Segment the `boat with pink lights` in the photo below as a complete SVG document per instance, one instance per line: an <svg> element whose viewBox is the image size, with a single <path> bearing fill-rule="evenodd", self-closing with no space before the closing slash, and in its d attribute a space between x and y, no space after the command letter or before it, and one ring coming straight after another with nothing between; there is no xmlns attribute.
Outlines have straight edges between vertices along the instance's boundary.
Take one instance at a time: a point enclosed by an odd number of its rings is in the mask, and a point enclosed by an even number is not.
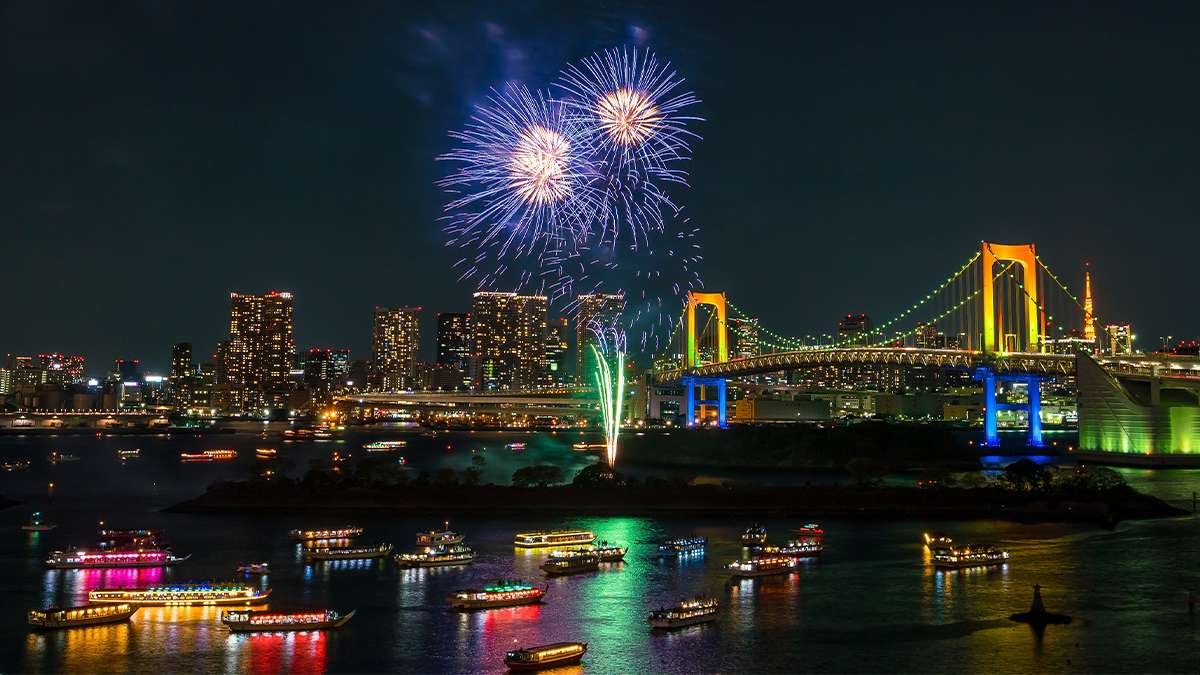
<svg viewBox="0 0 1200 675"><path fill-rule="evenodd" d="M165 549L135 550L99 550L82 548L64 551L60 550L51 552L45 563L47 567L57 569L162 567L171 566L189 559L190 555L178 556Z"/></svg>
<svg viewBox="0 0 1200 675"><path fill-rule="evenodd" d="M263 632L286 631L325 630L340 628L356 614L353 610L344 614L328 609L312 610L293 612L282 612L271 610L259 610L240 609L224 611L221 618L222 623L232 632Z"/></svg>

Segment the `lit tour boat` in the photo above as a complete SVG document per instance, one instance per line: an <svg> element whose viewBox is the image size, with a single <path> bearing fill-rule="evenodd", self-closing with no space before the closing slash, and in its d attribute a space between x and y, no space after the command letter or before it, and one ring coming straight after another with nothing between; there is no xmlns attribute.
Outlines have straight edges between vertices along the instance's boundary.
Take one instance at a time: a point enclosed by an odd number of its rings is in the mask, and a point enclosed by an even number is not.
<svg viewBox="0 0 1200 675"><path fill-rule="evenodd" d="M238 565L237 570L239 573L248 574L269 574L269 563L265 562L259 563L243 563Z"/></svg>
<svg viewBox="0 0 1200 675"><path fill-rule="evenodd" d="M969 545L962 547L951 546L947 549L934 552L932 558L933 565L937 568L959 569L964 568L1002 565L1007 563L1010 557L1008 552L983 545Z"/></svg>
<svg viewBox="0 0 1200 675"><path fill-rule="evenodd" d="M0 463L0 468L8 472L13 472L25 470L31 466L31 462L28 460L19 460L17 461Z"/></svg>
<svg viewBox="0 0 1200 675"><path fill-rule="evenodd" d="M602 541L597 544L584 547L581 550L597 555L602 563L621 562L627 552L628 548L619 546L606 541Z"/></svg>
<svg viewBox="0 0 1200 675"><path fill-rule="evenodd" d="M101 549L138 550L165 548L159 544L163 537L160 532L150 529L115 529L103 528L98 531L99 540L97 544Z"/></svg>
<svg viewBox="0 0 1200 675"><path fill-rule="evenodd" d="M29 611L27 620L30 625L38 629L55 629L88 626L126 621L138 610L138 606L127 603L88 605L78 607L37 609Z"/></svg>
<svg viewBox="0 0 1200 675"><path fill-rule="evenodd" d="M471 589L458 591L450 595L450 602L453 608L461 610L472 610L497 608L524 605L540 602L546 593L546 587L539 587L520 581L501 581L494 585L485 587L481 590Z"/></svg>
<svg viewBox="0 0 1200 675"><path fill-rule="evenodd" d="M658 546L658 553L660 557L676 557L688 555L701 554L705 551L707 540L705 537L686 537L667 540Z"/></svg>
<svg viewBox="0 0 1200 675"><path fill-rule="evenodd" d="M186 583L166 586L120 589L101 589L89 591L88 596L89 601L95 603L127 603L146 606L195 606L218 605L249 605L262 604L271 593L271 589L237 583Z"/></svg>
<svg viewBox="0 0 1200 675"><path fill-rule="evenodd" d="M797 536L796 540L805 543L812 543L821 544L825 533L823 529L820 525L814 523L810 523L797 528L795 532Z"/></svg>
<svg viewBox="0 0 1200 675"><path fill-rule="evenodd" d="M422 552L397 554L394 558L401 568L421 568L466 565L471 563L475 557L475 553L470 547L460 544L447 546L427 547Z"/></svg>
<svg viewBox="0 0 1200 675"><path fill-rule="evenodd" d="M953 545L953 538L943 535L924 533L923 536L925 546L933 553L949 551Z"/></svg>
<svg viewBox="0 0 1200 675"><path fill-rule="evenodd" d="M47 457L50 464L55 464L79 461L80 457L76 455L66 453L62 453L56 450L52 450Z"/></svg>
<svg viewBox="0 0 1200 675"><path fill-rule="evenodd" d="M385 543L373 546L331 547L322 547L309 549L304 552L304 556L308 561L360 560L381 558L390 554L393 548L392 544Z"/></svg>
<svg viewBox="0 0 1200 675"><path fill-rule="evenodd" d="M527 449L526 443L522 442L513 442L505 445L505 448L512 451L518 451Z"/></svg>
<svg viewBox="0 0 1200 675"><path fill-rule="evenodd" d="M540 548L592 544L596 538L594 533L588 530L564 529L562 530L536 531L525 533L516 533L513 545L523 548Z"/></svg>
<svg viewBox="0 0 1200 675"><path fill-rule="evenodd" d="M720 606L716 599L703 596L698 596L692 599L683 601L675 607L660 609L651 613L646 619L652 628L661 629L675 629L716 620Z"/></svg>
<svg viewBox="0 0 1200 675"><path fill-rule="evenodd" d="M274 448L256 448L255 452L256 458L265 460L274 459L277 455L277 450Z"/></svg>
<svg viewBox="0 0 1200 675"><path fill-rule="evenodd" d="M767 529L756 524L745 530L741 536L743 545L748 546L765 543L767 536Z"/></svg>
<svg viewBox="0 0 1200 675"><path fill-rule="evenodd" d="M35 532L50 531L57 527L55 524L46 522L43 518L41 511L32 514L28 523L24 524L20 526L22 530Z"/></svg>
<svg viewBox="0 0 1200 675"><path fill-rule="evenodd" d="M136 459L140 459L140 449L120 449L116 451L119 460L124 461Z"/></svg>
<svg viewBox="0 0 1200 675"><path fill-rule="evenodd" d="M199 452L180 452L180 462L189 463L224 461L229 461L237 458L238 452L233 449L212 449Z"/></svg>
<svg viewBox="0 0 1200 675"><path fill-rule="evenodd" d="M795 570L798 564L796 558L780 555L770 555L732 561L727 565L727 569L733 578L746 578L789 573Z"/></svg>
<svg viewBox="0 0 1200 675"><path fill-rule="evenodd" d="M241 609L224 611L221 617L222 622L231 632L261 632L323 630L340 628L354 616L355 610L342 614L334 610L324 609L293 612L281 612L270 610L250 610Z"/></svg>
<svg viewBox="0 0 1200 675"><path fill-rule="evenodd" d="M186 560L191 556L177 556L165 549L135 550L100 550L77 549L66 551L52 551L45 562L48 568L58 569L109 568L160 567L171 566Z"/></svg>
<svg viewBox="0 0 1200 675"><path fill-rule="evenodd" d="M581 660L587 649L587 643L571 642L564 642L508 651L504 660L509 669L517 671L547 669L567 665L577 664Z"/></svg>
<svg viewBox="0 0 1200 675"><path fill-rule="evenodd" d="M823 551L823 545L819 543L811 543L800 540L789 540L784 546L767 545L757 546L753 547L754 551L766 555L780 555L798 558L820 556Z"/></svg>
<svg viewBox="0 0 1200 675"><path fill-rule="evenodd" d="M364 532L363 528L359 527L344 527L333 529L312 529L306 530L294 529L289 532L289 536L292 540L299 541L309 541L326 540L347 539L359 536Z"/></svg>
<svg viewBox="0 0 1200 675"><path fill-rule="evenodd" d="M407 445L407 441L400 440L398 441L376 441L364 444L363 448L368 452L377 453L391 452L396 449L402 448Z"/></svg>
<svg viewBox="0 0 1200 675"><path fill-rule="evenodd" d="M593 552L581 549L570 551L553 551L541 568L547 576L565 575L597 571L601 561L599 556Z"/></svg>
<svg viewBox="0 0 1200 675"><path fill-rule="evenodd" d="M416 536L416 544L419 546L440 546L457 544L463 542L464 536L449 529L448 521L445 521L443 530L433 530L426 532L419 532Z"/></svg>
<svg viewBox="0 0 1200 675"><path fill-rule="evenodd" d="M580 442L572 444L572 450L581 452L604 448L608 447L605 444L601 443L592 444Z"/></svg>

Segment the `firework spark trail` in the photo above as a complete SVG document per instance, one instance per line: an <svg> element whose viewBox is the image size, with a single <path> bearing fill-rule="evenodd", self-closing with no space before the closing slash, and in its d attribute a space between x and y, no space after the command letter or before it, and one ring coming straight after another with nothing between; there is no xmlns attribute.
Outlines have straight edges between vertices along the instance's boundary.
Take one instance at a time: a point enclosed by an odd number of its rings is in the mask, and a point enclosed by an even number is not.
<svg viewBox="0 0 1200 675"><path fill-rule="evenodd" d="M476 277L478 287L492 286L503 278L509 264L520 258L533 258L537 268L574 255L586 247L598 210L608 207L596 186L597 180L582 125L569 119L563 106L541 92L532 92L522 84L511 83L501 92L494 91L487 104L479 106L465 129L450 134L460 145L437 159L457 164L455 170L437 184L455 197L445 205L447 245L479 250L474 256L465 256L459 262L463 279ZM495 268L485 269L491 260Z"/></svg>
<svg viewBox="0 0 1200 675"><path fill-rule="evenodd" d="M688 159L691 153L690 140L699 138L687 125L703 118L685 114L684 109L699 102L693 93L680 90L684 82L668 63L661 63L649 49L642 52L622 48L606 50L567 67L556 84L562 91L568 118L582 127L589 152L595 156L604 180L604 195L611 208L600 213L608 218L600 226L599 238L617 240L625 229L636 243L649 243L650 231L662 228L664 215L677 213L679 209L665 189L664 183L687 184L687 173L676 164Z"/></svg>
<svg viewBox="0 0 1200 675"><path fill-rule="evenodd" d="M588 344L596 360L596 368L593 374L597 387L606 442L606 456L610 468L614 466L617 453L617 444L620 431L622 411L625 395L625 358L626 354L625 337L623 332L613 331L613 338L611 342L606 339L606 334L611 331L598 323L590 327L596 336L598 341ZM616 363L615 372L610 366L608 360L609 353L614 354Z"/></svg>

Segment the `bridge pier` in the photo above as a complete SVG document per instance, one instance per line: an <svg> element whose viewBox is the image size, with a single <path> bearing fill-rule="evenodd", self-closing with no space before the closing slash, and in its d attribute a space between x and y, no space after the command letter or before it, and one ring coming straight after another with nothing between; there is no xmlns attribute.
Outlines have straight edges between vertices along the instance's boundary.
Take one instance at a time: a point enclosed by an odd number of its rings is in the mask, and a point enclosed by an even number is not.
<svg viewBox="0 0 1200 675"><path fill-rule="evenodd" d="M988 367L977 367L973 377L982 382L984 391L985 411L985 445L989 447L999 447L997 412L1001 410L1026 410L1029 424L1028 443L1030 447L1042 447L1044 443L1042 435L1040 390L1041 376L1029 374L996 374ZM1022 404L999 404L996 400L996 386L998 382L1014 382L1026 384L1028 401Z"/></svg>
<svg viewBox="0 0 1200 675"><path fill-rule="evenodd" d="M726 379L719 377L684 376L681 380L686 394L686 426L691 427L696 424L696 406L701 405L713 405L717 407L718 413L718 420L720 428L726 428L727 424L726 405ZM718 396L715 400L711 399L697 398L697 388L716 387Z"/></svg>

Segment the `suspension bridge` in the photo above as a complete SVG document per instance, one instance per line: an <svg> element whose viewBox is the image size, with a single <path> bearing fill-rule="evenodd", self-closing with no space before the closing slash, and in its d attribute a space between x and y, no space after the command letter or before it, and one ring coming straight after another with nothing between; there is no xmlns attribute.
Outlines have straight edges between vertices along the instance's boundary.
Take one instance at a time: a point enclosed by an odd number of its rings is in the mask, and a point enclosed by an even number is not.
<svg viewBox="0 0 1200 675"><path fill-rule="evenodd" d="M1047 377L1074 375L1083 337L1072 338L1071 329L1082 323L1075 336L1102 334L1100 320L1092 310L1090 298L1082 302L1037 254L1034 243L1009 245L981 241L979 250L925 295L889 319L872 326L861 316L837 334L791 336L769 329L718 292L690 292L664 358L657 359L653 377L658 385L681 385L685 391L687 424L696 424L697 410L716 409L715 420L722 428L726 423L726 382L730 379L802 369L888 366L965 370L983 384L986 443L998 444L997 411L1008 409L1024 409L1029 420L1029 444L1041 446L1040 382ZM1099 361L1114 369L1156 372L1162 368L1196 370L1200 363L1184 363L1158 355L1121 354L1120 358L1102 357ZM997 402L996 386L1004 381L1026 384L1027 401L1015 404ZM753 330L756 353L730 354L730 333L744 335Z"/></svg>

